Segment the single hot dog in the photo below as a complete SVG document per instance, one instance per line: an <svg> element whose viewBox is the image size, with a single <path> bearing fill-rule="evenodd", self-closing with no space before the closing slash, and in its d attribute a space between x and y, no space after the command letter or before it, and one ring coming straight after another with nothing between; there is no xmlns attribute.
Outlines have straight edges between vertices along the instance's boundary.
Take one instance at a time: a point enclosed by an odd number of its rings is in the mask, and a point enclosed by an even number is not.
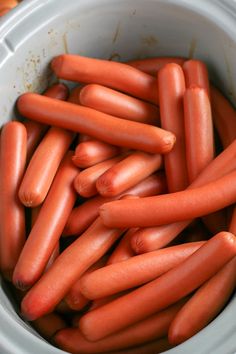
<svg viewBox="0 0 236 354"><path fill-rule="evenodd" d="M120 156L101 162L82 171L78 174L74 181L74 186L77 192L82 196L88 198L93 196L97 194L98 192L96 186L97 179L104 173L114 165L124 158L125 156L120 155Z"/></svg>
<svg viewBox="0 0 236 354"><path fill-rule="evenodd" d="M76 199L76 192L73 187L73 181L78 171L71 161L72 152L70 151L65 156L60 166L51 188L43 205L36 221L24 246L14 271L13 280L15 286L20 288L25 289L33 285L41 275L60 237Z"/></svg>
<svg viewBox="0 0 236 354"><path fill-rule="evenodd" d="M127 64L132 66L146 73L151 75L156 76L159 70L164 66L169 63L175 63L181 66L183 65L186 60L185 58L173 57L153 57L155 58L150 58L134 60L128 61Z"/></svg>
<svg viewBox="0 0 236 354"><path fill-rule="evenodd" d="M130 227L150 227L168 224L181 221L190 220L194 218L199 217L224 208L236 202L236 185L235 181L236 175L236 171L234 171L214 181L201 186L174 193L143 198L139 200L112 201L101 206L99 210L99 213L104 223L107 227L129 228Z"/></svg>
<svg viewBox="0 0 236 354"><path fill-rule="evenodd" d="M92 108L101 112L105 113L122 118L148 124L157 125L159 121L159 110L156 106L133 97L126 95L122 93L100 85L92 84L84 86L80 93L80 101L82 105Z"/></svg>
<svg viewBox="0 0 236 354"><path fill-rule="evenodd" d="M59 256L60 252L60 246L59 241L54 248L48 261L44 271L47 271L51 266L54 262L57 257ZM41 206L30 209L32 210L31 211L31 230L35 223L38 216L40 212Z"/></svg>
<svg viewBox="0 0 236 354"><path fill-rule="evenodd" d="M174 192L185 189L188 184L188 178L186 162L185 149L184 117L183 106L183 98L185 90L185 83L183 71L179 65L171 63L164 66L158 73L158 85L160 105L160 115L162 128L171 131L176 137L176 143L172 150L169 154L165 155L164 160L167 182L169 192Z"/></svg>
<svg viewBox="0 0 236 354"><path fill-rule="evenodd" d="M122 160L111 167L99 177L96 183L96 187L98 191L102 196L107 197L112 197L118 195L122 193L127 189L132 187L162 167L162 156L158 154L149 154L137 151L132 153L128 156Z"/></svg>
<svg viewBox="0 0 236 354"><path fill-rule="evenodd" d="M60 78L73 81L77 81L83 83L90 83L99 84L122 91L136 97L152 102L156 104L158 101L158 94L155 80L153 77L126 64L117 62L99 59L85 57L78 55L71 55L65 54L54 58L52 61L51 66L56 75Z"/></svg>
<svg viewBox="0 0 236 354"><path fill-rule="evenodd" d="M59 128L51 127L37 148L33 155L27 168L19 190L19 198L24 205L28 207L35 207L41 204L45 200L59 166L74 137L73 133Z"/></svg>
<svg viewBox="0 0 236 354"><path fill-rule="evenodd" d="M13 271L25 242L25 211L23 206L17 196L18 191L24 172L26 161L27 135L25 126L21 123L12 121L4 125L1 132L0 145L0 220L0 268L2 273L6 279L11 280Z"/></svg>
<svg viewBox="0 0 236 354"><path fill-rule="evenodd" d="M108 265L92 272L81 277L80 282L80 289L83 295L90 299L100 299L98 298L109 296L122 291L139 286L153 280L178 265L204 244L204 240L203 242L196 242L178 245L136 256L121 262Z"/></svg>
<svg viewBox="0 0 236 354"><path fill-rule="evenodd" d="M202 329L212 320L213 320L224 307L236 287L236 256L231 261L224 266L220 271L199 288L195 294L192 297L177 314L170 326L168 336L170 343L176 345L181 343L191 337Z"/></svg>
<svg viewBox="0 0 236 354"><path fill-rule="evenodd" d="M172 149L175 142L175 135L163 129L142 123L126 120L108 115L83 106L73 104L69 102L63 102L33 93L25 93L18 99L17 106L20 113L26 117L41 123L53 125L66 129L86 134L113 145L128 147L132 149L136 149L152 153L167 153Z"/></svg>
<svg viewBox="0 0 236 354"><path fill-rule="evenodd" d="M27 160L29 161L35 149L41 140L48 128L48 126L37 122L31 121L25 121L24 124L27 130ZM44 96L45 96L61 100L66 100L66 99L68 95L68 89L66 85L62 84L55 84L50 87L44 92Z"/></svg>
<svg viewBox="0 0 236 354"><path fill-rule="evenodd" d="M213 125L209 97L205 89L197 87L193 87L187 89L184 95L184 116L185 130L186 152L186 157L189 182L191 183L206 166L211 162L214 157L214 144Z"/></svg>
<svg viewBox="0 0 236 354"><path fill-rule="evenodd" d="M234 108L227 99L223 96L219 90L212 85L211 87L211 91L212 107L214 123L221 140L223 147L225 148L235 140L236 136L236 112Z"/></svg>
<svg viewBox="0 0 236 354"><path fill-rule="evenodd" d="M77 166L81 168L87 168L109 159L116 156L120 153L120 149L118 147L111 145L108 144L98 140L93 139L88 141L82 142L78 144L75 150L75 153L72 158L73 163Z"/></svg>
<svg viewBox="0 0 236 354"><path fill-rule="evenodd" d="M207 68L204 62L197 60L191 59L193 60L187 60L183 65L183 70L185 75L186 87L188 88L195 85L200 87L206 90L209 98L210 98L210 90L208 74Z"/></svg>

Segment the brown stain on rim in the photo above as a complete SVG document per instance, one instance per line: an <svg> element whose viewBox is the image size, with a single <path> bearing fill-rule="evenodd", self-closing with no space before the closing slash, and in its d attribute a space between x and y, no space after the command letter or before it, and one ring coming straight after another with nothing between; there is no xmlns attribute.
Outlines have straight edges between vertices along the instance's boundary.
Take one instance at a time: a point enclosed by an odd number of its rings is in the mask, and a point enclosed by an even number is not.
<svg viewBox="0 0 236 354"><path fill-rule="evenodd" d="M230 64L226 55L224 51L224 59L226 67L227 76L229 85L229 91L228 89L229 95L233 97L234 101L236 101L236 95L235 91L234 82L233 78Z"/></svg>
<svg viewBox="0 0 236 354"><path fill-rule="evenodd" d="M194 58L197 45L197 40L196 38L192 38L192 40L191 40L188 54L188 58L190 59Z"/></svg>
<svg viewBox="0 0 236 354"><path fill-rule="evenodd" d="M68 44L67 37L67 33L65 32L62 37L63 44L64 46L64 50L66 54L69 54Z"/></svg>
<svg viewBox="0 0 236 354"><path fill-rule="evenodd" d="M116 28L113 38L112 43L114 44L117 40L120 33L121 23L121 21L119 21L116 27Z"/></svg>
<svg viewBox="0 0 236 354"><path fill-rule="evenodd" d="M159 41L158 41L157 37L153 35L148 35L150 36L146 36L141 39L142 43L150 47L153 47L157 45Z"/></svg>
<svg viewBox="0 0 236 354"><path fill-rule="evenodd" d="M121 57L119 53L112 53L108 59L110 61L121 61Z"/></svg>

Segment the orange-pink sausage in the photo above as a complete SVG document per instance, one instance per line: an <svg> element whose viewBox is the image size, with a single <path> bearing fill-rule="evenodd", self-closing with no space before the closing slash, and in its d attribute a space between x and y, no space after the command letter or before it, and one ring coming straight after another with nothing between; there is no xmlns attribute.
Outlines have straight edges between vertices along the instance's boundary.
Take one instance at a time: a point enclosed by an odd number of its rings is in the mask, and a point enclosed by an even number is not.
<svg viewBox="0 0 236 354"><path fill-rule="evenodd" d="M119 242L115 249L112 253L107 262L107 265L116 263L121 262L127 260L132 257L136 255L135 254L131 246L131 241L130 243L133 234L139 229L136 228L131 228L125 233Z"/></svg>
<svg viewBox="0 0 236 354"><path fill-rule="evenodd" d="M131 120L147 124L158 125L159 121L159 110L156 106L133 97L124 94L118 91L99 85L93 84L88 85L84 86L80 93L80 101L82 105L92 108L101 112L105 113L125 119Z"/></svg>
<svg viewBox="0 0 236 354"><path fill-rule="evenodd" d="M63 101L67 99L69 94L69 90L67 86L66 85L62 83L58 83L53 85L48 88L47 89L43 94L44 96L52 98Z"/></svg>
<svg viewBox="0 0 236 354"><path fill-rule="evenodd" d="M54 248L48 261L44 271L47 271L51 266L54 262L57 257L59 256L60 252L60 248L59 241ZM40 212L41 206L30 209L32 210L31 211L31 230L35 223L38 216Z"/></svg>
<svg viewBox="0 0 236 354"><path fill-rule="evenodd" d="M235 181L236 175L236 170L220 178L215 181L206 184L200 187L197 187L174 193L143 198L139 200L112 201L101 206L99 210L99 213L104 223L107 227L117 227L121 228L138 227L150 227L168 224L181 221L190 220L194 218L199 217L224 208L236 202L236 185Z"/></svg>
<svg viewBox="0 0 236 354"><path fill-rule="evenodd" d="M64 54L54 58L52 61L51 66L56 75L60 78L73 81L77 81L83 83L89 83L100 84L127 93L131 95L156 104L158 101L158 94L155 80L153 77L126 64L105 60L85 57L78 55L72 55Z"/></svg>
<svg viewBox="0 0 236 354"><path fill-rule="evenodd" d="M87 168L95 165L99 163L112 158L116 156L120 153L120 149L116 146L110 145L101 141L93 139L88 141L82 142L78 144L75 150L75 153L72 158L73 163L77 166L81 168Z"/></svg>
<svg viewBox="0 0 236 354"><path fill-rule="evenodd" d="M235 140L236 136L236 112L234 108L230 103L221 93L218 89L211 85L211 95L212 105L213 119L218 133L223 146L225 148Z"/></svg>
<svg viewBox="0 0 236 354"><path fill-rule="evenodd" d="M176 137L176 142L171 152L164 157L165 168L168 188L169 192L174 192L182 190L186 188L188 184L188 178L186 162L185 147L184 119L183 104L183 98L185 90L185 84L184 75L182 69L179 65L171 63L163 67L158 74L158 85L160 105L160 115L162 128L171 131Z"/></svg>
<svg viewBox="0 0 236 354"><path fill-rule="evenodd" d="M137 184L162 167L162 156L158 154L149 154L137 151L132 153L128 156L119 162L118 162L100 176L97 181L96 184L97 191L104 197L113 197L122 193Z"/></svg>
<svg viewBox="0 0 236 354"><path fill-rule="evenodd" d="M72 286L68 293L66 295L64 299L64 300L70 308L77 311L83 309L84 306L88 304L90 300L88 298L84 297L80 290L80 284L81 276ZM84 275L89 273L94 271L105 265L107 257L103 257L95 263L89 268L88 268L82 276L86 276Z"/></svg>
<svg viewBox="0 0 236 354"><path fill-rule="evenodd" d="M113 145L122 146L152 153L159 153L166 154L172 149L175 143L175 137L173 133L154 126L122 119L96 111L90 108L73 104L69 102L63 102L43 96L32 93L25 93L18 99L17 106L20 113L26 117L43 123L52 125L77 132L83 133Z"/></svg>
<svg viewBox="0 0 236 354"><path fill-rule="evenodd" d="M88 168L80 172L77 176L74 181L74 186L77 192L82 196L88 198L93 196L97 194L98 192L96 186L97 179L104 173L123 158L126 157L121 155L120 156L112 158L113 159L106 160Z"/></svg>
<svg viewBox="0 0 236 354"><path fill-rule="evenodd" d="M214 142L213 125L209 97L205 89L198 87L192 87L187 89L184 95L184 117L185 131L186 153L186 158L189 181L191 183L206 166L211 162L214 157Z"/></svg>
<svg viewBox="0 0 236 354"><path fill-rule="evenodd" d="M185 341L197 333L211 322L225 306L236 286L236 256L231 261L224 266L221 270L198 289L196 293L188 301L177 314L170 326L168 336L169 340L171 344L177 345Z"/></svg>
<svg viewBox="0 0 236 354"><path fill-rule="evenodd" d="M24 124L26 128L27 132L27 160L30 160L31 156L32 156L35 149L41 140L48 128L48 126L37 122L31 121L25 121ZM44 92L44 96L45 96L61 100L65 100L68 96L68 88L66 85L62 84L55 84L50 87Z"/></svg>
<svg viewBox="0 0 236 354"><path fill-rule="evenodd" d="M71 161L72 152L71 151L67 153L60 166L51 188L43 205L22 251L14 271L13 280L14 284L21 289L25 289L33 285L39 278L42 274L47 263L60 237L76 199L76 192L73 187L73 181L78 171Z"/></svg>
<svg viewBox="0 0 236 354"><path fill-rule="evenodd" d="M196 85L206 90L209 98L210 96L210 89L209 84L208 71L206 66L205 63L199 60L192 59L187 61L183 64L183 69L185 77L186 85L187 89L193 85L194 86Z"/></svg>
<svg viewBox="0 0 236 354"><path fill-rule="evenodd" d="M181 66L183 65L186 60L185 58L173 57L153 57L155 58L150 58L134 60L128 61L127 64L132 66L146 73L151 75L156 76L158 72L161 68L167 64L171 63L175 63Z"/></svg>
<svg viewBox="0 0 236 354"><path fill-rule="evenodd" d="M187 295L197 288L209 279L236 255L236 239L233 234L226 232L222 232L213 237L183 262L158 278L119 298L82 316L79 323L81 332L88 340L95 341L103 338L146 318L151 315L166 308ZM121 317L121 313L126 314Z"/></svg>
<svg viewBox="0 0 236 354"><path fill-rule="evenodd" d="M26 161L27 137L26 127L21 123L12 121L5 124L2 129L0 140L0 221L0 268L3 275L6 279L11 280L14 268L17 262L25 241L25 211L17 196L18 190L24 173Z"/></svg>
<svg viewBox="0 0 236 354"><path fill-rule="evenodd" d="M24 205L28 207L35 207L40 205L45 199L61 162L64 156L72 142L74 137L73 133L60 128L51 127L38 146L32 157L24 175L19 191L19 198Z"/></svg>

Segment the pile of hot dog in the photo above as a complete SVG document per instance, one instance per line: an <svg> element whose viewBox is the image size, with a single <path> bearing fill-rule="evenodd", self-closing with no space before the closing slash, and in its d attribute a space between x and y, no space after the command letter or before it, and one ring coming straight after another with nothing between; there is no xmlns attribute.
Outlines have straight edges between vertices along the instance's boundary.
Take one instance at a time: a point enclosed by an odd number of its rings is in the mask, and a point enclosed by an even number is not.
<svg viewBox="0 0 236 354"><path fill-rule="evenodd" d="M73 55L60 55L52 60L51 66L57 78L80 83L71 90L63 83L52 85L43 94L25 93L17 100L17 109L23 121L11 121L2 126L0 145L0 266L2 275L15 286L14 294L21 303L21 315L34 325L43 336L70 353L159 353L183 342L198 332L217 316L233 294L236 284L236 212L234 206L236 199L236 112L228 100L209 82L207 69L203 61L180 58L154 58L122 63Z"/></svg>

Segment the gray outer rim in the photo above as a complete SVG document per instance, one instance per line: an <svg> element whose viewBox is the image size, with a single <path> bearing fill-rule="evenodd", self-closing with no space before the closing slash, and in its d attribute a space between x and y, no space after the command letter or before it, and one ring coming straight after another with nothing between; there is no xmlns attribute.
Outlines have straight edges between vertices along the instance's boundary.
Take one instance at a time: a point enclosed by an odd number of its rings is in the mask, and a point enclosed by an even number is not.
<svg viewBox="0 0 236 354"><path fill-rule="evenodd" d="M236 294L231 302L223 312L209 325L202 331L178 347L168 351L165 353L172 354L185 354L189 353L196 354L236 354L236 342L235 338L236 328ZM54 347L53 347L39 337L30 332L24 325L12 318L4 307L0 303L0 348L2 354L26 354L59 353L66 353ZM215 0L214 2L210 0L165 0L172 4L183 6L214 20L218 25L224 29L228 36L235 40L236 36L236 28L235 24L236 16L236 0ZM39 8L46 7L48 3L54 2L56 7L57 1L67 2L67 0L26 0L0 20L0 52L3 48L3 42L7 43L7 34L10 29L23 25L23 20ZM0 65L5 58L0 56ZM123 2L124 0L109 0L115 2L119 1Z"/></svg>

